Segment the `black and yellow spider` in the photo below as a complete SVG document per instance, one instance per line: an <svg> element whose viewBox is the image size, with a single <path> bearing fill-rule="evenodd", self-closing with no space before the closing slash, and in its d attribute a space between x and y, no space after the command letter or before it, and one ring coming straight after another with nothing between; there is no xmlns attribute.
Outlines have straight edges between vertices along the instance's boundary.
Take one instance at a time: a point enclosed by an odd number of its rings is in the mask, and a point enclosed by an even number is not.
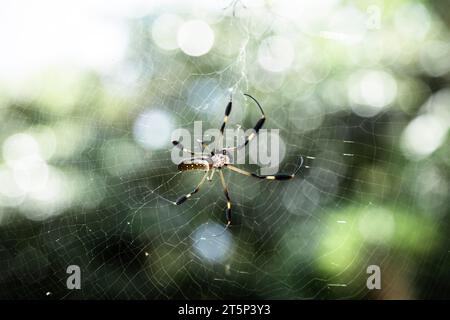
<svg viewBox="0 0 450 320"><path fill-rule="evenodd" d="M249 94L243 94L253 100L257 105L261 112L261 117L254 127L252 133L245 137L245 141L241 145L234 147L227 147L220 149L215 149L208 153L197 153L185 148L179 141L172 141L173 145L179 148L185 152L191 154L191 158L183 160L178 166L179 171L189 171L194 170L201 171L205 171L205 174L195 189L191 192L178 198L173 204L178 205L182 204L194 194L198 192L205 180L211 180L216 170L218 171L224 191L227 202L227 208L226 212L227 226L231 225L231 201L226 183L222 171L223 167L243 175L250 176L261 179L274 180L288 180L293 179L303 164L303 159L300 155L300 162L294 173L290 174L263 175L243 170L232 165L231 151L235 151L245 147L258 133L263 126L266 120L265 114L259 102ZM226 107L224 119L220 130L222 136L231 111L232 107L232 99L231 99ZM202 142L203 147L208 146ZM210 176L208 177L209 172Z"/></svg>

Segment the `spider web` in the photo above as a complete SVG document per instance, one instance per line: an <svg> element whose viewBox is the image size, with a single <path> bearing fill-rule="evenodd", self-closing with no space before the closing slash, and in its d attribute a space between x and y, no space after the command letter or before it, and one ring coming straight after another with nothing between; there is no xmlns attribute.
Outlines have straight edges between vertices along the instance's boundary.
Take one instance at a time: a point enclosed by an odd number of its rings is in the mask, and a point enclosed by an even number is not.
<svg viewBox="0 0 450 320"><path fill-rule="evenodd" d="M388 277L399 277L385 289L389 292L397 290L411 268L433 270L426 261L414 257L422 257L439 241L429 233L436 225L421 217L413 223L426 225L426 230L405 238L419 249L407 249L384 242L383 235L389 239L392 216L397 229L407 213L421 207L415 199L421 189L408 189L413 177L397 171L402 167L397 144L399 133L405 122L402 112L394 108L381 111L372 117L358 115L350 108L344 81L353 65L335 62L326 50L341 45L300 29L289 20L267 9L233 2L214 23L216 41L212 51L201 57L189 57L179 50L163 51L152 40L148 33L160 10L130 22L130 46L126 62L131 79L123 84L124 69L99 79L88 78L78 108L63 117L76 124L83 135L78 152L49 162L71 177L76 176L80 185L69 202L44 219L28 219L37 208L25 203L17 207L3 207L0 240L1 270L0 297L11 298L169 299L176 298L282 298L295 299L372 297L366 286L367 265L381 265ZM139 116L151 110L162 113L171 129L184 128L192 132L196 121L202 121L203 128L220 128L230 88L234 91L233 108L228 127L252 128L259 117L258 110L241 94L247 92L258 98L267 114L266 129L279 129L285 154L279 172L294 172L301 154L305 161L297 177L291 181L268 181L224 171L233 207L233 225L225 229L226 201L217 175L181 206L174 206L167 202L191 191L200 180L203 173L178 171L171 159L170 135L162 146L144 148L133 130ZM267 71L258 64L258 50L261 40L274 34L288 36L297 41L295 49L302 53L309 51L308 62L281 73ZM54 112L18 103L5 111L3 118L18 132L30 126L53 125L61 120ZM82 290L67 290L66 267L77 264L82 269ZM369 225L385 218L381 223L382 234L379 239ZM239 165L255 173L259 167L255 165ZM436 288L431 284L426 289L432 297ZM262 22L257 11L272 19ZM415 283L427 276L411 275ZM411 164L407 169L415 174L419 169ZM443 262L434 267L440 274ZM150 128L161 124L148 122ZM429 242L421 247L418 242Z"/></svg>

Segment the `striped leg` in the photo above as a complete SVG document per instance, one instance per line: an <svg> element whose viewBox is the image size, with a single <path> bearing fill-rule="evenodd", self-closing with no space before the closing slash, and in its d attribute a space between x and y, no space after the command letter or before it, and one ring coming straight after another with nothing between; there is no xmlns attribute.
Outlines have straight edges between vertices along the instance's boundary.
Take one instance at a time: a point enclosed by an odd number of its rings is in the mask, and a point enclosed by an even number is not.
<svg viewBox="0 0 450 320"><path fill-rule="evenodd" d="M225 114L223 122L220 129L222 136L227 123L229 115L230 115L232 107L232 98L230 98L230 100L226 107L225 112Z"/></svg>
<svg viewBox="0 0 450 320"><path fill-rule="evenodd" d="M257 135L259 131L263 126L266 120L266 118L263 110L261 106L257 100L250 95L248 94L244 94L244 95L249 97L250 98L256 103L259 108L261 112L261 117L256 124L253 129L253 132L249 135L245 137L245 139L244 143L239 146L231 148L227 148L230 150L234 150L243 148Z"/></svg>
<svg viewBox="0 0 450 320"><path fill-rule="evenodd" d="M286 174L266 175L261 175L254 173L235 167L231 165L227 165L227 169L228 168L233 171L243 175L255 177L260 179L275 180L287 180L291 179L295 177L295 174L289 174L291 175Z"/></svg>
<svg viewBox="0 0 450 320"><path fill-rule="evenodd" d="M185 195L179 197L174 203L175 205L179 205L183 203L188 199L194 194L198 192L201 186L204 182L209 172L207 171L203 177L200 182L195 189L191 192Z"/></svg>
<svg viewBox="0 0 450 320"><path fill-rule="evenodd" d="M233 171L243 175L255 177L260 179L275 180L289 180L294 178L302 166L303 164L303 158L304 157L300 156L299 161L299 163L294 173L290 174L286 174L264 175L259 175L259 174L240 169L232 165L226 165L226 167Z"/></svg>
<svg viewBox="0 0 450 320"><path fill-rule="evenodd" d="M209 148L210 144L211 144L215 141L206 142L202 139L203 140L197 139L197 141L199 144L201 148L203 154L204 153L208 153Z"/></svg>
<svg viewBox="0 0 450 320"><path fill-rule="evenodd" d="M175 140L171 143L176 147L180 149L184 152L191 154L192 156L201 155L203 154L201 153L194 152L184 147L179 141Z"/></svg>
<svg viewBox="0 0 450 320"><path fill-rule="evenodd" d="M208 181L212 181L214 174L216 170L214 167L211 171L212 171L210 176L208 177L207 178Z"/></svg>
<svg viewBox="0 0 450 320"><path fill-rule="evenodd" d="M226 213L227 225L228 227L231 223L231 200L229 196L228 189L225 181L224 176L222 171L219 171L219 173L221 181L224 191L225 196L227 200L227 206Z"/></svg>

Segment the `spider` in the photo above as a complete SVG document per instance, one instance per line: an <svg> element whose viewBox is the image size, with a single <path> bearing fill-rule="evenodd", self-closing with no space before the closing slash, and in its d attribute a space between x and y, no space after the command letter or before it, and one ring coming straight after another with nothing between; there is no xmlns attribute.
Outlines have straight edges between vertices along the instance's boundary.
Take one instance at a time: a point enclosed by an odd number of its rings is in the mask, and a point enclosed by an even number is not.
<svg viewBox="0 0 450 320"><path fill-rule="evenodd" d="M184 152L189 153L191 157L183 160L178 165L178 171L204 171L205 173L201 180L193 191L179 197L173 204L180 205L200 190L200 188L206 180L211 181L215 172L218 171L227 203L226 211L227 227L232 223L232 205L228 190L222 170L226 168L241 175L250 176L261 179L274 180L289 180L294 178L303 164L303 157L300 156L300 162L296 170L291 174L262 175L241 169L232 165L232 160L231 151L233 151L245 148L250 141L256 137L259 131L263 126L266 120L265 114L260 104L255 98L248 94L244 94L255 102L261 113L261 117L257 122L253 129L252 133L245 137L244 143L235 147L227 147L220 149L213 149L210 153L200 152L194 152L186 148L177 140L172 141L173 145L179 148ZM225 109L225 115L220 130L222 137L232 109L232 96ZM203 148L209 146L200 140Z"/></svg>

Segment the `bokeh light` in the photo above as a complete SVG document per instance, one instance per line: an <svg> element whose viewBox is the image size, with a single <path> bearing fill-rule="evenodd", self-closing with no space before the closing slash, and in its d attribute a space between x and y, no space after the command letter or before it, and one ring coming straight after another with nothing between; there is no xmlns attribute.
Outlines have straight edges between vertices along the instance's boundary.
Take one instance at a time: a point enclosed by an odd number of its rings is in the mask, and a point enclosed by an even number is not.
<svg viewBox="0 0 450 320"><path fill-rule="evenodd" d="M172 14L163 14L156 19L153 24L151 32L153 40L159 47L165 50L173 50L178 48L177 38L177 34L178 33L174 32L180 28L183 21L179 16Z"/></svg>
<svg viewBox="0 0 450 320"><path fill-rule="evenodd" d="M170 116L164 112L159 110L150 110L144 112L139 115L134 124L133 130L134 138L140 145L146 149L157 149L166 146L170 143L170 136L174 128Z"/></svg>
<svg viewBox="0 0 450 320"><path fill-rule="evenodd" d="M2 149L3 153L3 158L9 165L13 167L18 161L29 158L34 158L32 159L40 158L41 155L38 143L31 135L23 133L20 133L9 136L5 141L4 140Z"/></svg>
<svg viewBox="0 0 450 320"><path fill-rule="evenodd" d="M14 207L20 205L24 199L26 194L24 190L19 187L14 177L14 173L12 169L5 166L1 166L0 169L0 206Z"/></svg>
<svg viewBox="0 0 450 320"><path fill-rule="evenodd" d="M37 3L25 0L9 1L2 9L2 17L0 24L0 35L4 49L0 54L0 68L3 70L0 79L16 83L24 80L32 74L43 70L51 65L75 65L94 68L100 71L108 69L122 58L126 49L128 38L124 25L110 22L94 12L88 7L80 6L75 2L62 2L51 0L47 0ZM20 33L20 37L14 36Z"/></svg>
<svg viewBox="0 0 450 320"><path fill-rule="evenodd" d="M193 235L193 245L196 252L204 259L210 262L219 262L224 260L230 253L232 249L232 241L228 230L224 230L224 226L216 224L205 223L198 227L195 231Z"/></svg>
<svg viewBox="0 0 450 320"><path fill-rule="evenodd" d="M214 44L214 32L211 28L205 21L199 20L192 20L184 22L178 31L177 39L178 45L183 52L188 55L196 57L204 55L210 51Z"/></svg>
<svg viewBox="0 0 450 320"><path fill-rule="evenodd" d="M446 136L447 130L446 126L443 124L441 119L429 114L425 114L417 117L410 122L404 131L402 137L402 147L407 156L420 159L429 155L437 149L443 143Z"/></svg>
<svg viewBox="0 0 450 320"><path fill-rule="evenodd" d="M352 102L352 109L359 115L366 117L371 117L379 113L381 109L393 102L397 94L397 85L395 79L387 72L375 70L370 70L368 71L361 71L351 76L347 83L348 87L349 97Z"/></svg>
<svg viewBox="0 0 450 320"><path fill-rule="evenodd" d="M271 36L273 37L266 38L260 45L258 52L258 61L261 67L269 71L276 72L280 72L285 70L290 67L294 60L295 54L294 48L292 44L289 39L278 36Z"/></svg>
<svg viewBox="0 0 450 320"><path fill-rule="evenodd" d="M450 54L450 44L446 41L431 41L424 44L421 54L420 59L421 64L423 68L428 75L436 77L441 76L447 74L450 70L450 62L447 58Z"/></svg>

